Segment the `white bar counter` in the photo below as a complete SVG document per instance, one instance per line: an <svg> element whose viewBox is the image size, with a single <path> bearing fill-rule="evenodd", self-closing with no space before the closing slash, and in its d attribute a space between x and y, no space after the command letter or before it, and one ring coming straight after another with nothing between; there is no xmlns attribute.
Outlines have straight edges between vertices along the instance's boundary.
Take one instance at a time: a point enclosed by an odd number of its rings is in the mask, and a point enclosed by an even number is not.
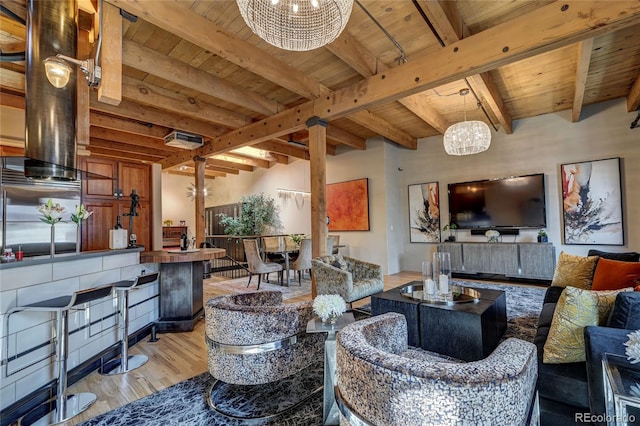
<svg viewBox="0 0 640 426"><path fill-rule="evenodd" d="M122 280L134 279L137 275L158 271L159 263L140 263L140 253L143 248L65 254L27 258L20 262L0 263L0 355L1 377L0 394L0 411L10 406L55 379L57 375L54 369L54 348L53 331L56 327L49 312L19 312L10 316L8 335L6 331L6 313L10 308L34 303L59 296L69 295L76 291L106 285ZM116 301L114 295L86 305L86 309L69 312L69 352L68 367L69 371L96 356L118 342L116 323ZM159 285L156 281L131 293L129 305L130 335L156 321L159 313Z"/></svg>

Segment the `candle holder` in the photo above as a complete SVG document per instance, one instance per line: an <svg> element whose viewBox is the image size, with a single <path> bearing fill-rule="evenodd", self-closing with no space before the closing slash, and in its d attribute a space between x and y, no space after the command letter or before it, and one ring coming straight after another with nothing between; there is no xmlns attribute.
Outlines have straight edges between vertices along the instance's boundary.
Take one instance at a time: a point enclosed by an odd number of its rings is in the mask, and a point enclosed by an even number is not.
<svg viewBox="0 0 640 426"><path fill-rule="evenodd" d="M426 260L422 262L422 270L423 292L423 299L431 301L437 300L438 294L436 283L433 276L433 264L430 260Z"/></svg>
<svg viewBox="0 0 640 426"><path fill-rule="evenodd" d="M450 253L446 252L437 252L433 254L433 275L436 285L439 299L442 301L447 302L452 300L451 279L451 268Z"/></svg>

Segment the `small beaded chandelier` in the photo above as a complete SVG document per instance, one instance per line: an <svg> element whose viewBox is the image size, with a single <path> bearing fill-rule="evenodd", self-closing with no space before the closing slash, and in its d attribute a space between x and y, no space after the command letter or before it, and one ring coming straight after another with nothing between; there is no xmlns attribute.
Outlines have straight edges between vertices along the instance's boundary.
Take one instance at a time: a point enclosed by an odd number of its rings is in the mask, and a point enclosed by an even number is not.
<svg viewBox="0 0 640 426"><path fill-rule="evenodd" d="M254 33L267 42L279 48L294 51L307 51L321 47L334 41L345 28L352 10L353 0L236 0L241 14L244 20Z"/></svg>
<svg viewBox="0 0 640 426"><path fill-rule="evenodd" d="M466 109L465 107L465 121L454 124L447 129L444 135L444 148L448 155L469 155L479 153L485 151L490 147L491 141L491 132L488 125L481 121L466 121ZM459 94L464 98L469 92L468 88L460 90ZM466 101L464 103L466 108Z"/></svg>

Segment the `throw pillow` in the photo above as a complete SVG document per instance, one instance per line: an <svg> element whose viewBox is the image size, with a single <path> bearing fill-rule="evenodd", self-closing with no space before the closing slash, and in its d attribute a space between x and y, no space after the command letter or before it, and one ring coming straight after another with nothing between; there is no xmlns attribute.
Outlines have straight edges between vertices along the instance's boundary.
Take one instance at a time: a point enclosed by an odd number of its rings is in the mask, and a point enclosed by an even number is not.
<svg viewBox="0 0 640 426"><path fill-rule="evenodd" d="M593 277L592 290L613 290L628 287L635 287L640 285L640 262L626 262L608 259L600 257Z"/></svg>
<svg viewBox="0 0 640 426"><path fill-rule="evenodd" d="M591 288L593 276L598 258L597 256L590 256L588 257L572 255L561 251L551 284L553 286L565 287L570 286L585 289Z"/></svg>
<svg viewBox="0 0 640 426"><path fill-rule="evenodd" d="M543 361L550 364L578 362L585 361L584 327L604 324L619 292L632 290L627 289L608 291L593 291L567 286L563 292L556 306L548 336L544 346Z"/></svg>
<svg viewBox="0 0 640 426"><path fill-rule="evenodd" d="M608 259L629 262L640 262L640 253L634 252L625 252L621 253L607 252L602 251L593 249L589 249L588 256L599 256L600 258L604 258Z"/></svg>
<svg viewBox="0 0 640 426"><path fill-rule="evenodd" d="M342 255L330 255L325 257L324 256L323 261L328 264L342 270L348 270L348 266Z"/></svg>

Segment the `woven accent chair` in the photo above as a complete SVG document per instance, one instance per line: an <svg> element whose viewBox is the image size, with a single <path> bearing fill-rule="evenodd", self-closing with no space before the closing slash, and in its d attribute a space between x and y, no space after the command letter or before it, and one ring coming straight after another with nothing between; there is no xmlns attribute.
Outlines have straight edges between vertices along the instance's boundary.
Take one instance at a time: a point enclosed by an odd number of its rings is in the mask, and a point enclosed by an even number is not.
<svg viewBox="0 0 640 426"><path fill-rule="evenodd" d="M263 274L267 274L267 281L268 279L268 274L272 272L278 272L279 274L280 280L282 280L282 275L281 273L283 269L281 265L277 263L265 262L261 259L258 249L258 244L256 239L244 239L243 244L249 272L249 279L247 287L249 287L253 275L258 275L258 285L257 289L259 290L262 277Z"/></svg>
<svg viewBox="0 0 640 426"><path fill-rule="evenodd" d="M535 344L514 338L510 338L501 343L492 354L482 360L465 363L442 358L435 354L407 346L406 318L399 313L388 313L350 324L338 333L336 359L337 389L336 396L341 414L341 424L362 425L503 425L517 425L538 424L539 418L536 387L537 375L537 356Z"/></svg>
<svg viewBox="0 0 640 426"><path fill-rule="evenodd" d="M301 285L301 278L305 270L311 270L312 266L311 262L312 258L312 243L311 239L303 239L300 244L299 253L298 257L291 264L289 270L297 271L299 284Z"/></svg>
<svg viewBox="0 0 640 426"><path fill-rule="evenodd" d="M314 315L311 301L283 304L281 291L262 291L257 292L219 296L211 299L205 304L205 339L207 343L209 372L216 380L208 391L209 405L218 412L218 408L212 402L217 389L225 383L235 385L257 385L274 382L300 372L309 366L322 360L324 355L324 341L327 336L323 333L306 333L307 324Z"/></svg>
<svg viewBox="0 0 640 426"><path fill-rule="evenodd" d="M349 305L353 302L384 290L384 286L382 270L381 266L341 255L329 255L312 259L312 273L316 284L317 294L339 294Z"/></svg>

